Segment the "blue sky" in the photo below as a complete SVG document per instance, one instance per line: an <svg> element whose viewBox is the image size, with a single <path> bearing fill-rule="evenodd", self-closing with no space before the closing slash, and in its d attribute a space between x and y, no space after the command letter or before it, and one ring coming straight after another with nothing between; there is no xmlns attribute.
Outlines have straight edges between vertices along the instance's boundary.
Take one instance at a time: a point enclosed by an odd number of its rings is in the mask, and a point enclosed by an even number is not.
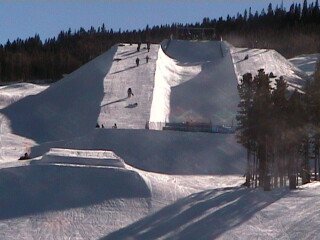
<svg viewBox="0 0 320 240"><path fill-rule="evenodd" d="M238 12L242 12L250 7L260 12L262 8L266 8L270 2L274 5L281 4L281 0L184 0L164 0L160 1L152 0L101 0L97 1L89 0L42 1L38 0L31 1L5 0L0 0L0 44L5 43L8 39L11 41L19 37L23 39L38 33L42 39L56 36L62 30L66 30L70 28L73 30L83 27L87 29L92 26L97 27L105 23L107 28L112 28L116 30L120 28L123 30L144 28L148 24L150 26L176 22L183 23L190 23L202 21L203 17L216 18L221 16L225 17L229 14L234 15ZM293 1L284 0L284 6L288 7ZM298 0L294 2L302 3Z"/></svg>

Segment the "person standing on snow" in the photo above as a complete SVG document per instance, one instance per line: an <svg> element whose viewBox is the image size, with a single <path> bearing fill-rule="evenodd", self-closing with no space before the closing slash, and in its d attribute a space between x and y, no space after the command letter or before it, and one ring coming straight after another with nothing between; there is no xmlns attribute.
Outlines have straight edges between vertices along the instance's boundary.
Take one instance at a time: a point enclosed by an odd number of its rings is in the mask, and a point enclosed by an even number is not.
<svg viewBox="0 0 320 240"><path fill-rule="evenodd" d="M128 96L129 99L131 96L135 96L134 95L131 88L128 88L127 92Z"/></svg>
<svg viewBox="0 0 320 240"><path fill-rule="evenodd" d="M138 57L137 57L136 60L136 64L138 68L140 60Z"/></svg>
<svg viewBox="0 0 320 240"><path fill-rule="evenodd" d="M146 63L148 63L149 59L150 59L148 55L146 57Z"/></svg>

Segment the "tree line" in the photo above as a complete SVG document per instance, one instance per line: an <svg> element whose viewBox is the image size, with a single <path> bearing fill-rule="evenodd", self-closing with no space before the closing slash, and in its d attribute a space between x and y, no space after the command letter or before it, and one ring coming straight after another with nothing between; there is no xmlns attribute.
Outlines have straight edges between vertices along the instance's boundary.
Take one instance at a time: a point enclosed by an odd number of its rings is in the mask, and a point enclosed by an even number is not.
<svg viewBox="0 0 320 240"><path fill-rule="evenodd" d="M49 38L43 41L38 34L25 40L17 39L0 46L0 82L17 81L25 81L46 79L59 80L63 75L73 71L105 51L115 44L120 42L133 43L144 42L159 43L163 40L173 35L181 39L189 39L187 34L176 36L177 30L181 28L198 28L202 29L215 28L215 36L220 36L235 46L254 48L271 48L276 50L286 57L291 57L304 53L312 53L320 51L320 13L318 0L309 4L306 0L302 5L293 3L287 11L282 5L274 7L271 4L260 12L252 13L251 8L232 17L214 19L204 18L203 21L190 24L169 24L151 27L147 26L143 29L139 30L126 31L109 29L104 25L86 30L82 28L76 31L61 31L57 37ZM214 38L211 33L207 33L211 35L198 36L199 39L206 38Z"/></svg>
<svg viewBox="0 0 320 240"><path fill-rule="evenodd" d="M254 78L250 73L244 74L241 82L238 86L238 90L240 98L239 109L237 116L238 126L237 136L238 140L247 150L247 158L246 185L253 187L261 186L267 190L272 187L285 186L288 179L290 188L295 188L298 183L298 179L302 179L303 184L309 182L312 176L315 180L319 180L320 174L319 158L320 148L320 63L318 63L314 76L314 80L307 83L303 92L296 90L290 92L284 79L281 77L275 80L275 86L271 87L270 75L260 69Z"/></svg>

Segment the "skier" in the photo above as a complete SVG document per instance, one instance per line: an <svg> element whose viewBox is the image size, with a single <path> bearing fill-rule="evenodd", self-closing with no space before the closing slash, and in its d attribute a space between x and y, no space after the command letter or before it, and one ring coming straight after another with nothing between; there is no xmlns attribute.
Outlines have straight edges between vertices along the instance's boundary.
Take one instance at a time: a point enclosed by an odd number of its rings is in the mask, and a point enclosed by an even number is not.
<svg viewBox="0 0 320 240"><path fill-rule="evenodd" d="M135 96L134 95L131 88L128 88L127 92L128 96L129 99L131 96Z"/></svg>
<svg viewBox="0 0 320 240"><path fill-rule="evenodd" d="M139 65L139 61L141 60L137 57L136 60L136 64L138 68Z"/></svg>
<svg viewBox="0 0 320 240"><path fill-rule="evenodd" d="M113 129L117 129L117 124L115 122L114 125L112 127Z"/></svg>
<svg viewBox="0 0 320 240"><path fill-rule="evenodd" d="M148 55L146 57L146 63L148 63L149 59L150 59Z"/></svg>

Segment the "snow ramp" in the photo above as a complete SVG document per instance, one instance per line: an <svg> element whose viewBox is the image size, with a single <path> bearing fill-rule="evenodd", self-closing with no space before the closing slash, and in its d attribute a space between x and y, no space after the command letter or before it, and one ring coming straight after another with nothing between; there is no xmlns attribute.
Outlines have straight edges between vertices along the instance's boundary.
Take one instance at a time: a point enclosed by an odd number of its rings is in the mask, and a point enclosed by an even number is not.
<svg viewBox="0 0 320 240"><path fill-rule="evenodd" d="M235 74L229 47L225 42L219 41L195 41L169 40L162 43L161 48L159 49L157 65L155 76L155 84L151 109L150 122L150 128L161 129L161 124L156 123L193 121L196 122L211 122L214 124L226 124L231 125L235 117L239 100L237 89L237 78Z"/></svg>
<svg viewBox="0 0 320 240"><path fill-rule="evenodd" d="M126 169L122 160L109 152L103 152L85 151L62 149L54 149L41 160L33 160L30 165L5 168L0 169L0 189L4 194L0 194L0 220L20 217L28 215L34 215L47 212L99 205L101 209L111 202L116 208L117 199L126 199L118 206L121 210L121 206L130 202L130 200L139 199L148 204L142 207L143 210L147 210L149 205L148 203L151 193L150 189L143 178L135 171ZM135 202L139 206L139 201Z"/></svg>
<svg viewBox="0 0 320 240"><path fill-rule="evenodd" d="M97 150L83 150L73 149L55 148L51 148L41 159L41 161L36 160L31 162L33 164L41 164L56 165L54 164L63 165L71 165L88 166L113 167L122 168L126 168L123 160L111 151Z"/></svg>

